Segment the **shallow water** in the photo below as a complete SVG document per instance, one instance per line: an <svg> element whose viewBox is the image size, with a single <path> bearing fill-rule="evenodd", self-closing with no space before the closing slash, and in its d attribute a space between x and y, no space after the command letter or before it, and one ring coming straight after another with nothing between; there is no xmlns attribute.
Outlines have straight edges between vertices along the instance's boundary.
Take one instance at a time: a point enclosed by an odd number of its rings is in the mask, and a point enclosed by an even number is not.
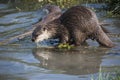
<svg viewBox="0 0 120 80"><path fill-rule="evenodd" d="M90 46L86 46L78 47L74 49L70 50L64 50L49 48L36 48L36 45L30 41L30 38L26 38L22 40L14 40L9 43L10 44L4 45L0 45L0 80L68 80L90 80L93 75L96 79L101 68L103 72L113 72L117 69L118 71L120 68L120 38L118 37L111 37L112 41L115 42L116 46L112 48L106 48L98 47L98 44L95 42L90 40L86 41L88 42ZM39 11L41 10L35 11L28 11L20 12L17 10L13 8L9 8L9 6L4 4L0 4L0 41L11 37L19 34L32 27L31 26L31 25L38 21L43 15L43 13ZM99 19L103 21L112 24L110 25L105 27L112 32L116 33L120 33L120 29L119 24L120 26L120 20L117 18L107 18L103 17L102 13L97 13L97 16L99 16Z"/></svg>

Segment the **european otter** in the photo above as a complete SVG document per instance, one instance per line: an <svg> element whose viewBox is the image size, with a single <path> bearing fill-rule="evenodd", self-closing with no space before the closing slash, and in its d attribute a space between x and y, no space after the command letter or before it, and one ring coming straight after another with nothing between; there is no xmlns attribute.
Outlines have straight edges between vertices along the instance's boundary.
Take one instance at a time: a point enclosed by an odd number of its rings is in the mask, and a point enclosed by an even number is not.
<svg viewBox="0 0 120 80"><path fill-rule="evenodd" d="M114 45L113 43L105 33L102 29L99 23L95 13L90 9L83 6L75 6L70 8L59 17L61 18L59 18L47 23L46 25L41 25L41 27L37 27L33 32L32 37L32 41L39 42L39 41L43 41L44 39L53 38L57 38L55 37L59 38L61 43L68 43L73 44L77 46L81 45L83 43L88 39L96 40L99 44L107 47L113 47Z"/></svg>
<svg viewBox="0 0 120 80"><path fill-rule="evenodd" d="M47 23L52 21L60 17L62 13L61 8L60 10L59 6L47 4L48 5L43 6L42 10L46 12L48 14L44 17L43 17L41 21L34 25L32 26L37 27L38 27L38 26L47 24Z"/></svg>

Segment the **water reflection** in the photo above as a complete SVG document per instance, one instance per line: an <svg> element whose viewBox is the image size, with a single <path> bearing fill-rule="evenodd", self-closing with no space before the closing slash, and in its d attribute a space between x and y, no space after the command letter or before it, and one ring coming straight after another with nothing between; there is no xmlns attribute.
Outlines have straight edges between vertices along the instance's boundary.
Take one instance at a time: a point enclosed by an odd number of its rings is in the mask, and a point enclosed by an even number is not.
<svg viewBox="0 0 120 80"><path fill-rule="evenodd" d="M54 49L45 49L35 48L37 49L33 49L33 54L37 60L38 59L40 62L40 67L45 68L50 70L54 70L59 72L59 71L66 74L83 74L81 75L92 74L98 72L101 62L102 57L105 55L108 50L109 49L101 49L103 50L99 49L81 48L80 50L64 51L65 50L60 51L62 50L59 51Z"/></svg>

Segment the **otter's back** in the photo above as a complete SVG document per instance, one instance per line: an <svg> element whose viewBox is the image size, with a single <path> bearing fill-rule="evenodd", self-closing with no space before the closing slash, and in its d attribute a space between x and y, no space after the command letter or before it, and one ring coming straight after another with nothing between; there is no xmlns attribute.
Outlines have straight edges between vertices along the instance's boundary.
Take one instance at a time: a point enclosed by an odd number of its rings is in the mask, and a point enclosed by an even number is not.
<svg viewBox="0 0 120 80"><path fill-rule="evenodd" d="M96 31L96 29L98 25L98 20L95 13L90 9L83 6L75 6L69 9L64 13L62 15L60 18L62 24L70 30L68 31L71 31L75 29L77 29L81 31L82 32L87 33L85 32L90 33Z"/></svg>

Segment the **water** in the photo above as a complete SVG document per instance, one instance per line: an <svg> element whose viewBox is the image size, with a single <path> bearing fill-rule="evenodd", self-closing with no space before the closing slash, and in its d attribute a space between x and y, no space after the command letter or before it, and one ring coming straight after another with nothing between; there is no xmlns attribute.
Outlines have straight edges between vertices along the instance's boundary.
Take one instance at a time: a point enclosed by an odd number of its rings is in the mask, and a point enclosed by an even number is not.
<svg viewBox="0 0 120 80"><path fill-rule="evenodd" d="M90 80L92 76L97 77L99 73L100 68L101 69L105 72L112 72L120 69L120 38L115 37L111 37L111 41L115 42L116 46L112 48L108 48L98 47L98 44L95 42L90 40L86 41L88 42L90 46L86 46L78 47L74 49L70 50L62 50L51 48L36 48L36 45L32 42L31 42L30 38L26 38L22 40L12 40L9 44L5 45L0 45L0 80ZM43 13L38 10L39 11L22 11L20 12L14 8L10 8L9 6L4 4L0 4L0 41L4 40L11 37L19 34L32 27L31 26L31 25L38 21L43 15ZM100 20L105 20L103 21L112 24L110 25L105 27L112 32L116 33L120 33L120 27L119 29L120 20L117 18L106 18L104 17L99 13L96 14L98 15Z"/></svg>

